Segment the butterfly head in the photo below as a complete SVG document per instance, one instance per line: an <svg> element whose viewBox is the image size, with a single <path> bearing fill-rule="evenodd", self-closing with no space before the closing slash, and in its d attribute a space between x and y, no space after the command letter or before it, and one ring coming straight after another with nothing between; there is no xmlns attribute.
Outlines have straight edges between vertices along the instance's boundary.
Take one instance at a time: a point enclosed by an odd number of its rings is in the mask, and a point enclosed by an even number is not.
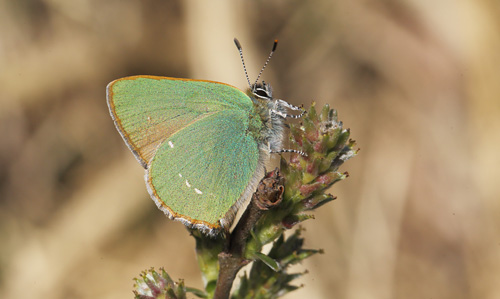
<svg viewBox="0 0 500 299"><path fill-rule="evenodd" d="M250 90L253 95L258 98L267 100L271 101L273 99L272 94L272 90L271 85L266 83L263 80L262 83L256 83L251 86Z"/></svg>

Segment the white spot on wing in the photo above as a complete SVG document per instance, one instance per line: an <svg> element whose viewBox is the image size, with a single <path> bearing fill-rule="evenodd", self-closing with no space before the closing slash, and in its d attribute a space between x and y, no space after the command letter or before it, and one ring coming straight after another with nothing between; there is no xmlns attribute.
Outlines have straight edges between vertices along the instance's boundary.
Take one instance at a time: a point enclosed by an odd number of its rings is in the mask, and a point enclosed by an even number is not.
<svg viewBox="0 0 500 299"><path fill-rule="evenodd" d="M168 143L171 148L174 148L174 144L171 142L173 141L169 141Z"/></svg>
<svg viewBox="0 0 500 299"><path fill-rule="evenodd" d="M191 187L191 186L188 181L187 179L185 182L187 186L187 187Z"/></svg>
<svg viewBox="0 0 500 299"><path fill-rule="evenodd" d="M194 189L197 194L202 194L202 190L201 192L200 190L196 188Z"/></svg>

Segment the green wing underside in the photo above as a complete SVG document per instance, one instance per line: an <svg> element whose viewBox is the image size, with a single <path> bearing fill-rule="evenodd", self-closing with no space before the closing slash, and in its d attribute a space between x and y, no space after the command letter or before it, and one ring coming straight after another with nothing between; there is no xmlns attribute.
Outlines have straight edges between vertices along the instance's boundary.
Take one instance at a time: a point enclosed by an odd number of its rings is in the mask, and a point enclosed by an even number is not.
<svg viewBox="0 0 500 299"><path fill-rule="evenodd" d="M198 223L213 228L219 226L218 221L226 217L226 213L238 202L251 180L257 168L259 153L256 141L245 132L247 117L241 113L233 111L224 111L204 118L190 125L171 136L161 145L151 163L148 173L148 184L153 197L160 201L167 207L174 218L181 218L186 220L190 223Z"/></svg>
<svg viewBox="0 0 500 299"><path fill-rule="evenodd" d="M228 110L234 110L242 112L251 113L254 108L251 99L237 88L224 84L215 82L147 76L134 76L113 81L108 88L108 103L117 127L123 137L140 162L145 167L153 157L159 145L167 138L182 128L212 113Z"/></svg>
<svg viewBox="0 0 500 299"><path fill-rule="evenodd" d="M147 170L147 184L151 195L159 207L173 217L209 228L218 228L220 219L232 220L231 207L241 201L241 197L251 182L258 167L259 159L259 151L257 141L248 133L249 121L254 109L251 99L237 88L216 82L146 76L139 76L120 79L113 82L108 86L108 103L117 128L136 157Z"/></svg>

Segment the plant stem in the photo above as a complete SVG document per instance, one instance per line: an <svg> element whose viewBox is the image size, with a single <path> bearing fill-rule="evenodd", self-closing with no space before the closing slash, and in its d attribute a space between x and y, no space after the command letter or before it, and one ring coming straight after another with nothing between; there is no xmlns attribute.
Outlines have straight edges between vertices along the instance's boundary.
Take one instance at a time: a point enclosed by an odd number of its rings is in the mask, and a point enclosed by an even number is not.
<svg viewBox="0 0 500 299"><path fill-rule="evenodd" d="M214 296L215 299L225 299L229 298L230 293L233 282L238 272L243 266L247 265L250 261L244 257L245 245L252 229L265 211L277 205L281 202L284 189L284 179L280 174L277 168L274 171L267 173L265 177L261 180L256 191L253 195L248 207L235 228L226 240L226 245L223 251L218 255L219 267L219 274Z"/></svg>

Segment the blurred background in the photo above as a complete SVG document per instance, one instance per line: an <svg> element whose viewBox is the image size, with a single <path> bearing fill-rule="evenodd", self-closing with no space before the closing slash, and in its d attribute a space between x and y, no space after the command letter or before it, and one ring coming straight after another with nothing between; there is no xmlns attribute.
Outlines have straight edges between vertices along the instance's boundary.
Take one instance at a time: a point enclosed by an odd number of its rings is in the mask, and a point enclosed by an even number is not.
<svg viewBox="0 0 500 299"><path fill-rule="evenodd" d="M247 85L233 38L240 38L251 80L256 77L276 38L279 46L263 77L274 86L274 95L295 104L328 103L336 108L361 150L359 155L342 166L351 176L330 190L339 199L319 209L305 225L306 247L325 249L325 254L312 257L293 271L310 270L298 283L305 286L285 298L500 298L500 100L500 5L498 1L364 0L276 1L42 0L0 0L0 137L0 287L0 298L132 298L132 278L152 266L164 266L174 279L183 278L189 286L203 287L194 255L194 241L180 223L168 220L149 198L143 179L143 171L116 131L106 106L105 89L108 82L124 76L145 74L221 81L244 89Z"/></svg>

